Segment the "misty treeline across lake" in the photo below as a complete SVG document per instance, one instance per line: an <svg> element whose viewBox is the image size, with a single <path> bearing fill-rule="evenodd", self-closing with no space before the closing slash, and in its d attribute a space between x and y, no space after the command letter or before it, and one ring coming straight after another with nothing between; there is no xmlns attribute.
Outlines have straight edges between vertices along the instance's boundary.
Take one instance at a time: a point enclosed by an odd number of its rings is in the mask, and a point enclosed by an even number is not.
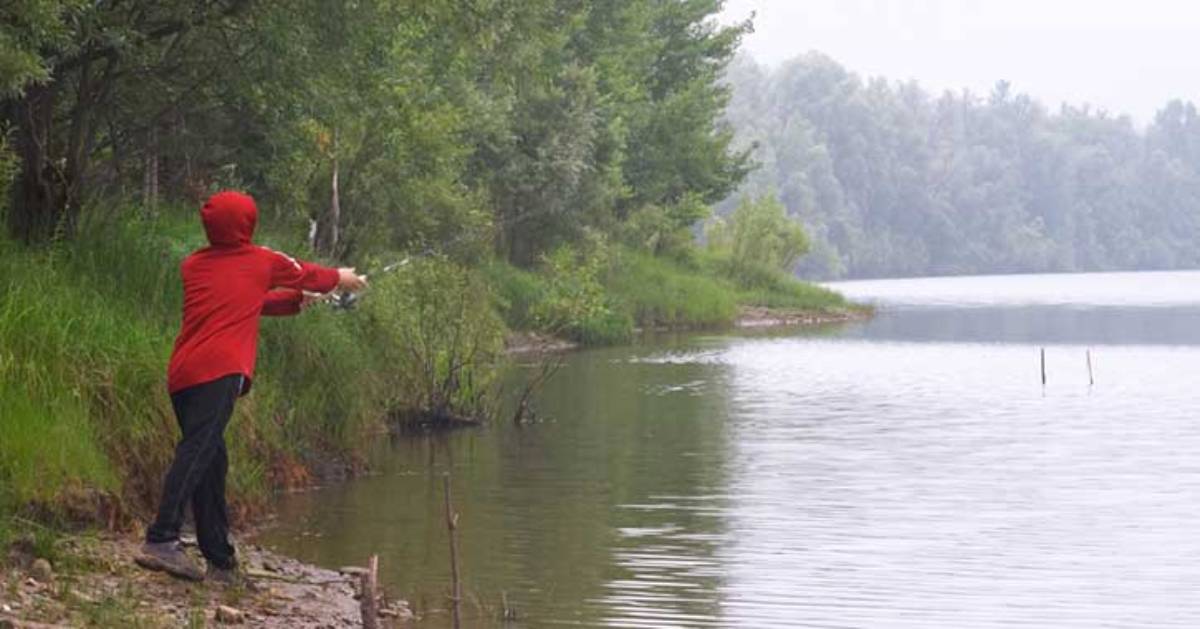
<svg viewBox="0 0 1200 629"><path fill-rule="evenodd" d="M814 247L800 263L802 273L830 278L1200 268L1200 116L1191 101L1165 102L1151 121L1139 126L1128 116L1096 107L1040 102L999 80L990 93L928 92L915 81L893 82L882 76L865 78L820 53L811 53L769 69L744 56L732 64L726 77L734 92L726 114L743 146L758 145L753 154L760 167L750 174L742 192L778 194L788 213L808 229Z"/></svg>

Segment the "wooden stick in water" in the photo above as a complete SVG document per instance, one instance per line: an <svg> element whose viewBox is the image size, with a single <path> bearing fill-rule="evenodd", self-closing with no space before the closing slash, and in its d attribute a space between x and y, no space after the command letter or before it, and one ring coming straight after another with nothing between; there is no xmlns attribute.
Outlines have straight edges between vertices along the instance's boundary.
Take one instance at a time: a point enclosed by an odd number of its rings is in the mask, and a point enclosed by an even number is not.
<svg viewBox="0 0 1200 629"><path fill-rule="evenodd" d="M1047 383L1046 368L1046 361L1045 348L1041 348L1041 373L1042 383L1045 387Z"/></svg>
<svg viewBox="0 0 1200 629"><path fill-rule="evenodd" d="M1093 363L1092 358L1092 354L1090 348L1087 351L1087 362L1089 377L1089 386L1094 386L1095 382L1094 377Z"/></svg>
<svg viewBox="0 0 1200 629"><path fill-rule="evenodd" d="M369 562L367 571L361 575L361 594L360 605L364 629L378 629L378 596L377 591L378 555L372 555Z"/></svg>
<svg viewBox="0 0 1200 629"><path fill-rule="evenodd" d="M454 629L461 629L461 588L458 563L458 553L456 537L458 514L453 513L451 497L451 479L448 472L444 477L445 513L449 536L452 584L452 593L451 598Z"/></svg>

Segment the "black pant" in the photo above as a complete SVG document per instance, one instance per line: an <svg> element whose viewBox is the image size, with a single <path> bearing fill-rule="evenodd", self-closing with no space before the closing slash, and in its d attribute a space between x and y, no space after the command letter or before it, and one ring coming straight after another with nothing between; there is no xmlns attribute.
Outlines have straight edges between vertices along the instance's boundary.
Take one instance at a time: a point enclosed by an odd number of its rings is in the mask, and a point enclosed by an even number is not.
<svg viewBox="0 0 1200 629"><path fill-rule="evenodd" d="M232 414L235 402L241 390L243 377L235 374L179 391L171 396L173 406L182 434L171 466L165 478L163 494L156 520L147 533L147 542L168 542L178 540L183 522L185 505L191 500L199 547L207 560L222 569L236 566L235 550L228 540L228 519L225 490L228 461L223 434Z"/></svg>

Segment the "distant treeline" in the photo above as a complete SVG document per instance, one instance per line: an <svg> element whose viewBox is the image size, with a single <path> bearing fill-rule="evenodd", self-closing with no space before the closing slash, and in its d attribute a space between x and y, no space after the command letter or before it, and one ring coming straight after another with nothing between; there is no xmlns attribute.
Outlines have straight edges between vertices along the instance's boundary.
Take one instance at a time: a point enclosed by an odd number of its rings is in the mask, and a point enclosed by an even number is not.
<svg viewBox="0 0 1200 629"><path fill-rule="evenodd" d="M882 79L864 80L823 55L811 53L770 71L743 57L731 65L727 77L735 92L727 114L744 144L758 144L754 156L761 166L722 211L730 211L742 194L775 191L791 215L810 231L813 252L799 264L801 274L832 278L940 274L1200 268L1200 118L1193 103L1168 103L1145 129L1139 129L1130 118L1087 107L1062 106L1056 113L1001 81L988 96L948 92L935 98L915 83L892 83Z"/></svg>

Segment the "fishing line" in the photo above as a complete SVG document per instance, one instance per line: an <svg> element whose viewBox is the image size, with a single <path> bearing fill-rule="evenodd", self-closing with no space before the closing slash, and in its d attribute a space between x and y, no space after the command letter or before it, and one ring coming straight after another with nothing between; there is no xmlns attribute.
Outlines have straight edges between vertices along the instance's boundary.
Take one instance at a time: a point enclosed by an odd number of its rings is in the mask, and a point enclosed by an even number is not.
<svg viewBox="0 0 1200 629"><path fill-rule="evenodd" d="M453 237L442 241L436 245L431 245L414 254L409 255L380 269L379 274L390 273L413 262L439 253L443 253L449 248L471 237L485 235L468 230ZM333 309L340 310L351 310L361 298L362 293L350 292L339 292L335 290L323 296L321 300L327 300ZM558 210L544 210L533 210L517 214L501 221L492 223L487 227L493 230L511 227L525 220L540 216L558 212Z"/></svg>

